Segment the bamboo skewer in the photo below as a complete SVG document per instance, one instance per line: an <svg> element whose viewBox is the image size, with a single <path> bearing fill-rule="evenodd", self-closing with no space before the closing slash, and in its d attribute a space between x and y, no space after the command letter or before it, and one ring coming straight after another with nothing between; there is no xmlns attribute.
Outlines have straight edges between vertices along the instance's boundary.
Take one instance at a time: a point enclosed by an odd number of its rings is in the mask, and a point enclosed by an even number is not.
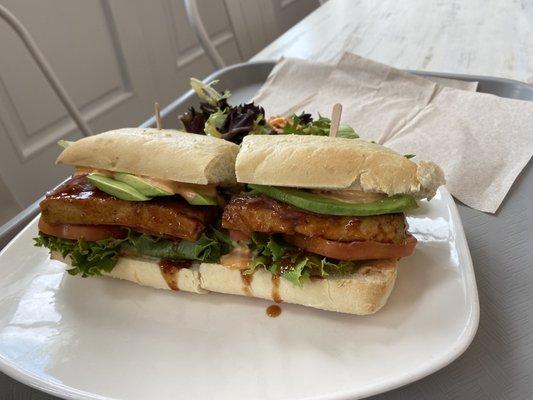
<svg viewBox="0 0 533 400"><path fill-rule="evenodd" d="M158 102L155 102L154 105L154 111L155 115L156 125L157 130L161 130L162 128L161 118L160 113L160 107Z"/></svg>
<svg viewBox="0 0 533 400"><path fill-rule="evenodd" d="M342 111L342 106L340 103L336 103L333 107L331 117L330 133L329 134L330 137L336 137L339 128Z"/></svg>

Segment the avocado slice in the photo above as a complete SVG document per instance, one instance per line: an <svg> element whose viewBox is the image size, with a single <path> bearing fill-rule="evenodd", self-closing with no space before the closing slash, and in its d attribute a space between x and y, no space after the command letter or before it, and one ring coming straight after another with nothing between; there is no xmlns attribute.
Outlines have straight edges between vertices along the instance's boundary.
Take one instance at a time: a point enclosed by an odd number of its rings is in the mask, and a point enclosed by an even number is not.
<svg viewBox="0 0 533 400"><path fill-rule="evenodd" d="M192 205L218 205L217 199L215 197L204 195L197 193L193 196L195 197L187 198L186 197L187 202Z"/></svg>
<svg viewBox="0 0 533 400"><path fill-rule="evenodd" d="M146 180L140 177L131 174L125 173L114 173L114 179L118 181L122 182L130 186L136 190L143 195L148 197L169 196L174 194L152 184Z"/></svg>
<svg viewBox="0 0 533 400"><path fill-rule="evenodd" d="M294 206L304 210L328 215L349 216L365 216L395 213L418 207L417 203L413 196L402 194L389 197L376 201L368 203L352 203L344 202L317 194L307 192L292 188L279 187L248 184L249 187L255 191L266 195L274 199Z"/></svg>
<svg viewBox="0 0 533 400"><path fill-rule="evenodd" d="M104 192L114 196L120 199L130 201L146 201L151 199L144 195L129 185L125 183L116 180L96 173L92 173L87 176L90 182L94 184L96 187Z"/></svg>

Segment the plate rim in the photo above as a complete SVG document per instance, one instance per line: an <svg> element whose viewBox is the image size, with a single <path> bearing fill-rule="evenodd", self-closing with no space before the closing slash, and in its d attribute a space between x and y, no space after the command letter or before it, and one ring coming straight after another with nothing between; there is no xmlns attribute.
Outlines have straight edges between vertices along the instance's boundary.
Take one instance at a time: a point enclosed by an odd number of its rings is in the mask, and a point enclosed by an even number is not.
<svg viewBox="0 0 533 400"><path fill-rule="evenodd" d="M471 344L476 334L479 325L480 309L478 292L471 255L461 219L455 201L446 187L440 187L439 191L448 207L450 220L455 226L453 231L457 246L460 247L460 253L465 255L464 264L460 269L464 277L469 308L467 322L451 351L431 360L415 370L380 383L357 389L349 389L320 395L301 398L301 400L350 400L359 399L387 392L417 381L449 365L463 354ZM89 400L117 400L117 398L103 396L85 391L44 378L24 368L18 366L0 354L0 371L15 380L31 387L66 400L76 399ZM40 213L14 237L0 252L0 258L20 236L26 232L40 216Z"/></svg>

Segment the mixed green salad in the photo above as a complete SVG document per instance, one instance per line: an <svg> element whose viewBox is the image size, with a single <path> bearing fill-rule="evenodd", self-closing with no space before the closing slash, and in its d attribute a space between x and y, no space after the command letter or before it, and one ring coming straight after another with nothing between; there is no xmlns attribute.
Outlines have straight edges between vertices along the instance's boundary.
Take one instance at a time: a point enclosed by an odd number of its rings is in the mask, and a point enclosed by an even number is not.
<svg viewBox="0 0 533 400"><path fill-rule="evenodd" d="M318 119L314 120L311 114L303 112L298 115L293 115L287 118L276 116L266 120L265 115L265 110L253 102L236 105L232 105L227 101L231 94L227 89L224 93L219 93L214 87L217 81L206 84L192 77L191 86L201 101L198 108L192 107L184 114L179 117L185 131L198 134L203 134L227 140L239 144L246 135L292 134L301 135L312 135L329 136L331 124L331 119L319 115ZM340 124L337 137L354 138L359 137L352 127L345 124Z"/></svg>

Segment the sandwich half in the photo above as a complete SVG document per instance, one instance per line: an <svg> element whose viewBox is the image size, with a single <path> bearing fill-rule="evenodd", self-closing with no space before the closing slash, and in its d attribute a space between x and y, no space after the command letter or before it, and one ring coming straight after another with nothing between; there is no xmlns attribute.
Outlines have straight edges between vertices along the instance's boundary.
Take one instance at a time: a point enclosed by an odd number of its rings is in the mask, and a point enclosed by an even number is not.
<svg viewBox="0 0 533 400"><path fill-rule="evenodd" d="M201 286L199 268L201 262L214 262L231 249L230 240L217 229L224 198L236 183L234 167L239 146L220 139L177 131L133 128L127 128L107 132L66 144L56 163L75 166L72 177L48 193L40 205L39 235L35 243L51 250L51 257L67 263L71 274L84 276L106 275L153 287L202 293L206 292Z"/></svg>
<svg viewBox="0 0 533 400"><path fill-rule="evenodd" d="M336 138L325 136L282 135L273 136L250 135L244 138L236 163L237 182L247 184L247 190L233 196L224 209L222 227L228 229L231 237L238 245L218 263L202 263L200 267L202 286L205 290L283 301L333 311L363 315L375 313L385 304L395 283L399 258L411 255L417 240L409 233L404 212L417 206L417 199L430 199L445 181L441 168L430 162L415 162L383 146L357 139Z"/></svg>

